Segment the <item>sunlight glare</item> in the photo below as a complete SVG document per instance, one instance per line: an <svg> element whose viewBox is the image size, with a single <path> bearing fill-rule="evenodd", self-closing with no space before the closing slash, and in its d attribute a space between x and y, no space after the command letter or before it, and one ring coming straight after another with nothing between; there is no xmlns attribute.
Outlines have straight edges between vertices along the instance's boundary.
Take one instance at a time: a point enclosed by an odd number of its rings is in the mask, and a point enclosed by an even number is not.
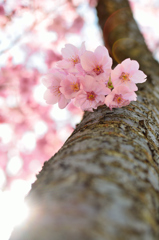
<svg viewBox="0 0 159 240"><path fill-rule="evenodd" d="M22 224L27 218L29 214L29 209L27 205L24 201L24 195L22 194L20 195L19 189L16 189L14 188L10 191L1 191L0 189L0 227L0 239L3 240L8 240L15 226ZM28 187L23 184L21 184L22 192L23 192L25 187ZM28 191L28 189L25 190ZM16 193L18 192L19 194Z"/></svg>

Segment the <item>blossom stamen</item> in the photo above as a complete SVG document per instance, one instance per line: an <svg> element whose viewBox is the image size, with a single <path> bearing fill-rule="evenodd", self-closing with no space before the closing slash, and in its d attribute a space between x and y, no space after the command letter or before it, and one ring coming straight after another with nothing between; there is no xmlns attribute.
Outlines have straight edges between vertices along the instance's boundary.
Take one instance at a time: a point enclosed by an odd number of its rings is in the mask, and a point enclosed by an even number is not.
<svg viewBox="0 0 159 240"><path fill-rule="evenodd" d="M94 101L96 97L96 95L92 90L91 92L87 92L87 100L92 101Z"/></svg>
<svg viewBox="0 0 159 240"><path fill-rule="evenodd" d="M80 61L79 57L76 57L71 59L73 61L74 65L78 63L80 63Z"/></svg>
<svg viewBox="0 0 159 240"><path fill-rule="evenodd" d="M121 94L115 94L114 99L113 97L113 101L119 104L121 104L124 100Z"/></svg>
<svg viewBox="0 0 159 240"><path fill-rule="evenodd" d="M99 75L99 74L104 72L101 65L100 66L98 65L92 70L97 74L95 75Z"/></svg>
<svg viewBox="0 0 159 240"><path fill-rule="evenodd" d="M130 74L123 72L122 72L120 77L118 78L121 79L122 82L125 82L130 81L129 76Z"/></svg>
<svg viewBox="0 0 159 240"><path fill-rule="evenodd" d="M112 109L113 108L125 106L129 104L130 102L130 101L123 98L122 95L123 94L115 94L113 100L115 103L116 104L113 104L109 107Z"/></svg>
<svg viewBox="0 0 159 240"><path fill-rule="evenodd" d="M70 85L71 89L75 92L80 90L79 85L79 83L74 83Z"/></svg>

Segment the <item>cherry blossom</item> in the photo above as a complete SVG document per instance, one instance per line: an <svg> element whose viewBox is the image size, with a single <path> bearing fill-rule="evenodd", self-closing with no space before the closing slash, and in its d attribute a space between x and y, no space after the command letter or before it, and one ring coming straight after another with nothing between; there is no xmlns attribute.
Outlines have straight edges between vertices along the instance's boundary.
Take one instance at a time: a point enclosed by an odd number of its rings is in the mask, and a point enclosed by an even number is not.
<svg viewBox="0 0 159 240"><path fill-rule="evenodd" d="M80 89L80 81L79 77L75 77L74 75L70 74L62 81L61 82L61 86L60 90L62 94L63 93L66 98L69 99L74 98L77 94Z"/></svg>
<svg viewBox="0 0 159 240"><path fill-rule="evenodd" d="M64 18L60 15L56 16L58 17L55 17L51 23L49 23L48 28L47 26L48 31L55 31L57 34L58 40L59 40L65 35L68 30L67 25L67 23Z"/></svg>
<svg viewBox="0 0 159 240"><path fill-rule="evenodd" d="M94 52L89 51L85 51L83 55L81 57L81 63L82 67L88 74L93 76L96 77L97 80L101 80L106 83L107 83L110 75L112 63L112 59L110 57L108 53L108 50L103 46L98 46L95 50Z"/></svg>
<svg viewBox="0 0 159 240"><path fill-rule="evenodd" d="M139 71L139 66L138 62L129 58L127 59L125 59L122 63L117 65L111 72L111 80L113 84L114 87L119 86L120 84L124 85L128 87L133 91L135 91L138 89L136 85L136 83L142 83L146 81L146 76L140 69Z"/></svg>
<svg viewBox="0 0 159 240"><path fill-rule="evenodd" d="M61 50L63 58L63 60L59 61L57 64L58 67L64 69L69 70L69 72L76 72L77 74L78 70L76 69L77 65L80 65L80 58L85 51L86 51L85 49L85 45L83 42L81 46L79 49L73 45L71 44L67 44L64 46L66 47Z"/></svg>
<svg viewBox="0 0 159 240"><path fill-rule="evenodd" d="M110 89L107 88L104 83L100 82L94 81L94 78L91 76L87 75L87 76L81 78L82 89L78 92L74 103L75 105L80 107L82 110L93 111L93 109L96 109L99 105L103 105L104 104L105 96L111 92Z"/></svg>
<svg viewBox="0 0 159 240"><path fill-rule="evenodd" d="M136 101L137 97L137 96L134 91L132 91L127 87L123 85L121 85L116 87L112 90L112 91L108 96L107 95L105 99L105 103L110 109L111 111L112 109L113 108L119 108L127 105L132 101Z"/></svg>
<svg viewBox="0 0 159 240"><path fill-rule="evenodd" d="M48 49L47 51L46 49L46 54L45 61L49 69L50 68L51 68L54 62L56 62L60 60L61 60L61 56L53 51L52 49Z"/></svg>
<svg viewBox="0 0 159 240"><path fill-rule="evenodd" d="M84 24L84 21L82 17L80 16L78 16L74 21L70 29L69 30L70 32L75 33L79 33Z"/></svg>
<svg viewBox="0 0 159 240"><path fill-rule="evenodd" d="M69 100L65 98L61 91L61 82L66 76L58 71L54 71L51 75L51 72L49 75L42 79L43 84L48 88L45 92L44 94L44 98L48 104L54 104L58 102L59 108L63 109L64 108L65 108L69 101Z"/></svg>
<svg viewBox="0 0 159 240"><path fill-rule="evenodd" d="M63 59L57 63L59 68L50 70L50 72L47 77L43 79L44 85L48 88L45 93L44 97L47 103L52 104L59 102L59 108L64 108L71 100L74 105L80 108L84 111L92 111L101 105L106 104L112 111L112 108L119 108L127 105L132 101L136 101L137 97L134 91L138 90L137 89L136 83L142 82L146 81L146 75L139 69L139 65L137 61L126 59L120 64L118 64L114 70L111 70L112 60L110 57L106 48L102 46L97 47L94 52L89 51L85 49L84 42L80 49L77 48L71 44L67 44L63 50L62 48ZM72 72L72 68L76 66L76 71Z"/></svg>
<svg viewBox="0 0 159 240"><path fill-rule="evenodd" d="M92 7L96 7L96 6L98 2L98 0L89 0L89 5Z"/></svg>
<svg viewBox="0 0 159 240"><path fill-rule="evenodd" d="M0 15L3 15L1 16L5 15L5 11L3 5L0 4Z"/></svg>

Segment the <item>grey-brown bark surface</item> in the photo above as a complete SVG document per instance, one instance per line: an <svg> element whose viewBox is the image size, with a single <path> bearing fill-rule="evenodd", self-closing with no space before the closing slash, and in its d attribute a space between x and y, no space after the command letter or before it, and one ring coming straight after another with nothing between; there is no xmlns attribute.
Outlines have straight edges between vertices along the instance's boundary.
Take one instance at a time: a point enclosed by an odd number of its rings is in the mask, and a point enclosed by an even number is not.
<svg viewBox="0 0 159 240"><path fill-rule="evenodd" d="M47 162L45 162L43 169L37 177L37 181L33 184L32 189L27 198L31 208L31 215L27 223L24 225L12 235L11 240L129 240L159 240L159 121L159 67L157 62L153 59L146 46L142 37L139 33L136 24L133 19L126 0L100 0L97 9L101 26L107 28L112 24L110 23L105 26L105 21L112 18L111 14L115 11L118 11L118 24L112 30L103 33L110 33L107 40L105 40L106 44L113 56L117 60L118 54L123 59L126 57L139 60L141 68L148 76L148 81L140 87L140 92L138 92L138 101L130 104L129 106L111 111L105 106L100 107L93 113L85 113L84 118L58 153ZM122 38L131 38L136 45L127 44L116 52L111 51L115 42ZM126 8L121 15L118 10L122 7Z"/></svg>

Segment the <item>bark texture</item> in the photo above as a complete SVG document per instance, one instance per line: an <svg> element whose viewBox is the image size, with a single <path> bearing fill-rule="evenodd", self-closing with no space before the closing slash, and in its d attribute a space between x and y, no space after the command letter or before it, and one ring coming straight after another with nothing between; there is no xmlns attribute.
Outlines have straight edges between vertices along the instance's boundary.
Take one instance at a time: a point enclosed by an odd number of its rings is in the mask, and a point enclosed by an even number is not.
<svg viewBox="0 0 159 240"><path fill-rule="evenodd" d="M109 31L108 39L105 38L106 45L115 60L119 60L118 55L123 59L128 57L138 60L142 69L148 76L148 81L140 87L140 92L138 92L138 101L130 104L129 106L111 111L105 106L100 107L93 113L85 113L83 119L58 153L45 163L42 170L37 177L37 181L33 185L27 199L31 209L31 215L26 223L14 232L10 240L106 240L159 240L159 68L158 64L152 57L148 50L133 18L128 4L126 0L100 0L97 8L99 20L101 27L105 29L111 28L110 18L113 23L113 29ZM124 44L122 49L119 48L115 55L112 49L115 43L121 41L119 40L127 38L131 40ZM119 17L113 19L117 12Z"/></svg>

